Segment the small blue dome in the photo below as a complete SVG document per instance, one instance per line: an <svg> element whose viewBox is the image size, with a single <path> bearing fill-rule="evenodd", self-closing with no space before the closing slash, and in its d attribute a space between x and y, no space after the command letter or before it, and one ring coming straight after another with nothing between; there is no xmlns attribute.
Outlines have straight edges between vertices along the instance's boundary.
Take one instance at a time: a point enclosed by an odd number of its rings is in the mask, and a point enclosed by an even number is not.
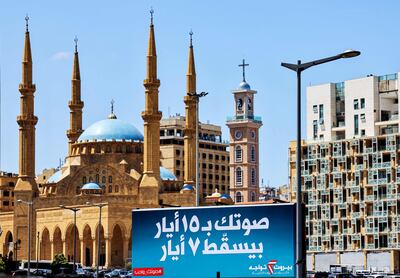
<svg viewBox="0 0 400 278"><path fill-rule="evenodd" d="M249 90L251 89L249 84L246 82L244 81L240 83L239 86L239 90Z"/></svg>
<svg viewBox="0 0 400 278"><path fill-rule="evenodd" d="M96 183L90 182L92 183L87 183L84 185L83 186L81 190L101 190L101 187Z"/></svg>
<svg viewBox="0 0 400 278"><path fill-rule="evenodd" d="M78 141L90 141L99 140L97 141L106 140L118 140L116 141L126 140L143 141L143 136L137 128L133 125L115 118L110 118L108 119L102 120L95 123L90 126L82 133L78 139Z"/></svg>
<svg viewBox="0 0 400 278"><path fill-rule="evenodd" d="M184 184L182 190L189 191L189 190L192 191L194 190L194 187L190 184Z"/></svg>
<svg viewBox="0 0 400 278"><path fill-rule="evenodd" d="M58 170L58 171L53 174L53 175L48 178L47 183L58 183L56 182L60 181L62 175L61 170Z"/></svg>
<svg viewBox="0 0 400 278"><path fill-rule="evenodd" d="M166 180L175 181L177 180L176 176L170 171L164 167L160 167L160 176L162 180Z"/></svg>
<svg viewBox="0 0 400 278"><path fill-rule="evenodd" d="M231 196L228 194L221 194L220 200L221 199L231 199Z"/></svg>

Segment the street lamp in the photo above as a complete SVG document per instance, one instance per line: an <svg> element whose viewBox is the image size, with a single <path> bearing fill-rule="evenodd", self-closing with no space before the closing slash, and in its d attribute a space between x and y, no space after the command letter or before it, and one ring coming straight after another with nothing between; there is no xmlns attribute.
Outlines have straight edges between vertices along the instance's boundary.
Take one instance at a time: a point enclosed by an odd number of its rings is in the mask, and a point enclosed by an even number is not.
<svg viewBox="0 0 400 278"><path fill-rule="evenodd" d="M352 50L347 50L342 53L329 57L305 63L301 63L301 60L298 60L297 64L281 63L282 66L294 71L297 73L297 134L296 157L296 179L297 183L296 204L296 217L297 221L296 230L296 277L301 278L305 277L306 271L306 258L305 254L306 252L304 244L305 242L305 232L304 234L305 220L303 210L303 200L301 190L301 72L313 66L337 60L343 58L352 58L360 55L360 51Z"/></svg>
<svg viewBox="0 0 400 278"><path fill-rule="evenodd" d="M60 205L58 206L62 209L70 210L73 211L74 215L74 247L73 264L73 268L75 272L76 270L76 212L80 210L80 209L73 207L67 207L64 205Z"/></svg>
<svg viewBox="0 0 400 278"><path fill-rule="evenodd" d="M200 98L205 96L209 94L206 92L197 93L195 92L191 92L193 93L188 93L189 96L191 96L195 97L196 101L196 151L196 157L195 161L196 165L196 174L195 172L196 178L195 184L196 188L196 206L199 206L200 200L199 176L199 102Z"/></svg>
<svg viewBox="0 0 400 278"><path fill-rule="evenodd" d="M22 199L18 199L17 202L17 203L24 204L28 205L28 271L27 276L30 277L30 270L31 252L31 213L33 204L32 200L31 202L20 200Z"/></svg>
<svg viewBox="0 0 400 278"><path fill-rule="evenodd" d="M99 273L100 257L100 239L101 221L102 209L103 207L109 205L105 203L103 203L95 204L90 202L86 202L86 205L90 206L94 206L99 208L99 218L98 233L97 250L97 262L96 273L96 277L99 277Z"/></svg>

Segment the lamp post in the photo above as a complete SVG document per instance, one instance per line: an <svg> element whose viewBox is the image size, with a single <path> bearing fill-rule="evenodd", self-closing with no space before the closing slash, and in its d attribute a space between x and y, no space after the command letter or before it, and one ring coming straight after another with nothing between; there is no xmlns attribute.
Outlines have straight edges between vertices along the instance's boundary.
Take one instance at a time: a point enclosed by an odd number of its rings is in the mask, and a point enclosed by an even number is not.
<svg viewBox="0 0 400 278"><path fill-rule="evenodd" d="M196 157L195 161L196 165L196 173L195 171L196 179L195 183L196 191L196 206L199 206L200 202L200 198L199 177L199 102L200 98L205 96L209 94L206 92L197 93L195 92L191 92L193 93L188 93L189 96L191 96L195 97L196 101L196 151Z"/></svg>
<svg viewBox="0 0 400 278"><path fill-rule="evenodd" d="M74 215L74 241L73 245L74 245L73 263L73 270L76 271L76 212L80 210L79 208L71 207L67 207L63 205L59 205L60 208L63 209L69 210L73 211Z"/></svg>
<svg viewBox="0 0 400 278"><path fill-rule="evenodd" d="M31 252L31 213L33 204L32 200L31 202L20 200L22 199L18 199L16 203L20 203L28 205L28 271L27 276L30 277L30 270Z"/></svg>
<svg viewBox="0 0 400 278"><path fill-rule="evenodd" d="M97 249L97 262L96 273L96 277L99 277L99 273L100 257L100 243L101 245L100 236L101 225L102 209L103 207L109 205L105 203L94 204L90 202L86 202L87 205L90 206L94 206L99 208L99 219L98 232Z"/></svg>
<svg viewBox="0 0 400 278"><path fill-rule="evenodd" d="M296 199L296 217L297 221L296 226L296 278L305 278L306 271L305 240L305 235L304 231L305 223L305 219L303 209L303 200L301 190L301 73L310 67L344 58L352 58L360 55L360 51L351 50L347 50L344 52L337 55L305 63L301 63L301 59L297 61L297 64L281 63L282 66L296 72L297 74L297 127L296 162L296 180L297 184Z"/></svg>

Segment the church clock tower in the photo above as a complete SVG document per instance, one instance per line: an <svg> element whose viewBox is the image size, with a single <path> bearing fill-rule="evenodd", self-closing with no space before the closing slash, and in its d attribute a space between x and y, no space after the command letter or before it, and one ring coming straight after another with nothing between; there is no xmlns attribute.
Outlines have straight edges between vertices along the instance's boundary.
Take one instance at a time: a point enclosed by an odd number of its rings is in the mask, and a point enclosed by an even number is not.
<svg viewBox="0 0 400 278"><path fill-rule="evenodd" d="M259 193L259 129L262 125L261 117L254 116L254 95L258 92L251 89L250 85L246 82L245 75L245 67L250 65L244 62L238 66L243 67L243 79L239 86L239 88L233 91L235 107L235 113L233 117L228 117L227 124L230 130L230 194L235 203L244 202L258 201Z"/></svg>

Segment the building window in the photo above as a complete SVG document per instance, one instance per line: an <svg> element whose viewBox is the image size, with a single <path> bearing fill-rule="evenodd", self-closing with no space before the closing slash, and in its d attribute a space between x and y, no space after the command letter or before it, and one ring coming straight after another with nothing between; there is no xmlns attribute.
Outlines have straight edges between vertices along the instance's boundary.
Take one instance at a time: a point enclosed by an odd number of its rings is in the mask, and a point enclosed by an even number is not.
<svg viewBox="0 0 400 278"><path fill-rule="evenodd" d="M204 152L202 155L203 160L204 159L206 159L206 154Z"/></svg>
<svg viewBox="0 0 400 278"><path fill-rule="evenodd" d="M112 146L108 145L106 147L106 153L111 153L111 147Z"/></svg>
<svg viewBox="0 0 400 278"><path fill-rule="evenodd" d="M320 124L323 124L324 115L324 111L323 104L320 104L319 107L319 120Z"/></svg>
<svg viewBox="0 0 400 278"><path fill-rule="evenodd" d="M180 166L180 160L176 160L176 166Z"/></svg>
<svg viewBox="0 0 400 278"><path fill-rule="evenodd" d="M256 200L256 196L255 192L251 192L251 202L255 202Z"/></svg>
<svg viewBox="0 0 400 278"><path fill-rule="evenodd" d="M119 191L119 186L117 185L115 185L115 192L118 193Z"/></svg>
<svg viewBox="0 0 400 278"><path fill-rule="evenodd" d="M313 105L313 113L316 114L318 113L318 106L317 105Z"/></svg>
<svg viewBox="0 0 400 278"><path fill-rule="evenodd" d="M100 183L98 182L100 181L99 174L96 174L96 183Z"/></svg>
<svg viewBox="0 0 400 278"><path fill-rule="evenodd" d="M221 170L224 171L225 171L226 167L225 169L225 166L221 166Z"/></svg>
<svg viewBox="0 0 400 278"><path fill-rule="evenodd" d="M236 145L235 152L235 162L241 162L242 160L242 149L240 145L238 145L237 147Z"/></svg>
<svg viewBox="0 0 400 278"><path fill-rule="evenodd" d="M213 164L209 164L208 167L211 171L213 168Z"/></svg>
<svg viewBox="0 0 400 278"><path fill-rule="evenodd" d="M366 122L365 115L366 114L360 114L360 118L362 123L365 123Z"/></svg>
<svg viewBox="0 0 400 278"><path fill-rule="evenodd" d="M365 129L361 129L361 136L365 136Z"/></svg>
<svg viewBox="0 0 400 278"><path fill-rule="evenodd" d="M241 167L237 167L235 173L236 171L236 185L242 185L242 169Z"/></svg>
<svg viewBox="0 0 400 278"><path fill-rule="evenodd" d="M361 98L360 101L361 110L362 109L366 108L365 107L365 98Z"/></svg>
<svg viewBox="0 0 400 278"><path fill-rule="evenodd" d="M86 177L82 177L82 184L86 184L87 182L87 178Z"/></svg>
<svg viewBox="0 0 400 278"><path fill-rule="evenodd" d="M176 170L176 176L180 176L180 170Z"/></svg>
<svg viewBox="0 0 400 278"><path fill-rule="evenodd" d="M209 174L209 178L210 180L213 179L213 175L211 174Z"/></svg>
<svg viewBox="0 0 400 278"><path fill-rule="evenodd" d="M353 104L354 102L354 110L358 110L359 108L359 103L358 99L354 99Z"/></svg>
<svg viewBox="0 0 400 278"><path fill-rule="evenodd" d="M112 183L112 176L109 176L108 178L108 182L111 183Z"/></svg>
<svg viewBox="0 0 400 278"><path fill-rule="evenodd" d="M207 174L203 173L202 176L203 179L206 179L207 178Z"/></svg>
<svg viewBox="0 0 400 278"><path fill-rule="evenodd" d="M252 168L251 171L251 184L254 185L256 184L256 172L255 168Z"/></svg>
<svg viewBox="0 0 400 278"><path fill-rule="evenodd" d="M318 129L317 120L314 120L313 123L313 137L315 141L317 138Z"/></svg>
<svg viewBox="0 0 400 278"><path fill-rule="evenodd" d="M219 155L215 155L215 159L218 160L219 160L220 156L219 158Z"/></svg>
<svg viewBox="0 0 400 278"><path fill-rule="evenodd" d="M237 192L235 196L236 202L237 203L243 202L243 197L241 193L242 192Z"/></svg>
<svg viewBox="0 0 400 278"><path fill-rule="evenodd" d="M221 160L224 161L225 161L225 156L221 156Z"/></svg>
<svg viewBox="0 0 400 278"><path fill-rule="evenodd" d="M213 159L213 155L211 154L210 153L208 158L211 160Z"/></svg>
<svg viewBox="0 0 400 278"><path fill-rule="evenodd" d="M202 168L205 169L207 168L207 164L206 163L202 163Z"/></svg>
<svg viewBox="0 0 400 278"><path fill-rule="evenodd" d="M176 150L176 155L179 156L180 154L180 150Z"/></svg>
<svg viewBox="0 0 400 278"><path fill-rule="evenodd" d="M254 162L256 161L255 148L255 147L253 144L251 147L251 161Z"/></svg>
<svg viewBox="0 0 400 278"><path fill-rule="evenodd" d="M354 115L354 134L357 135L359 134L359 122L358 115Z"/></svg>
<svg viewBox="0 0 400 278"><path fill-rule="evenodd" d="M102 176L102 183L105 184L106 182L106 176Z"/></svg>
<svg viewBox="0 0 400 278"><path fill-rule="evenodd" d="M243 101L240 97L238 100L237 98L237 110L241 111L243 106Z"/></svg>

